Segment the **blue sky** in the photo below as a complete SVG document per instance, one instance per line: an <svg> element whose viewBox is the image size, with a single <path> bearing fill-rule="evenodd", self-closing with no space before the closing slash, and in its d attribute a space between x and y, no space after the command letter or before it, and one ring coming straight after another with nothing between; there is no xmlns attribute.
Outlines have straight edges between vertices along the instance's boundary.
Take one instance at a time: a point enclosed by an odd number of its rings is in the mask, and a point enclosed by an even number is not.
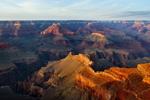
<svg viewBox="0 0 150 100"><path fill-rule="evenodd" d="M65 20L63 19L74 20L150 20L150 0L1 0L0 5L0 20L14 20L19 19L17 20L32 19L46 19L44 20L50 19L54 20L56 19L60 20L58 19Z"/></svg>

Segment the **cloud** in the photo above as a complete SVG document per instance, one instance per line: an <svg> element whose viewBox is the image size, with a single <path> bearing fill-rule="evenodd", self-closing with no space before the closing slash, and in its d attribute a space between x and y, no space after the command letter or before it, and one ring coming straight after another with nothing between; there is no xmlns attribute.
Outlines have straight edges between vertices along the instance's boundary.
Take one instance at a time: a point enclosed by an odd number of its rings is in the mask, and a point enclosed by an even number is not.
<svg viewBox="0 0 150 100"><path fill-rule="evenodd" d="M130 16L137 16L150 17L150 11L129 11L125 13L127 14L125 15Z"/></svg>
<svg viewBox="0 0 150 100"><path fill-rule="evenodd" d="M150 19L150 11L125 11L127 12L122 12L115 15L114 17L119 18L135 18L146 19Z"/></svg>
<svg viewBox="0 0 150 100"><path fill-rule="evenodd" d="M10 0L3 0L0 2L0 6L3 7L14 7L18 8L21 7L17 4L15 4L17 3Z"/></svg>
<svg viewBox="0 0 150 100"><path fill-rule="evenodd" d="M33 19L37 18L42 19L48 18L46 19L99 19L97 20L105 19L109 19L107 20L114 19L134 19L138 18L145 19L150 19L150 11L145 11L143 10L148 9L149 6L145 6L145 3L142 5L138 2L135 3L136 0L132 1L132 2L129 0L1 0L0 4L1 8L0 10L1 16L0 14L0 19L10 19L14 18L29 19ZM128 5L128 6L125 5L129 4Z"/></svg>

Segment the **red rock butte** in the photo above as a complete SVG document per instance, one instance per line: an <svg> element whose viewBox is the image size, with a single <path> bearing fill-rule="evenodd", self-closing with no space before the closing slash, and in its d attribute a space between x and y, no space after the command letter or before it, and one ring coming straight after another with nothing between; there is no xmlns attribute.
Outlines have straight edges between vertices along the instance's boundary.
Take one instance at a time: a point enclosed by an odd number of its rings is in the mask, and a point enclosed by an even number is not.
<svg viewBox="0 0 150 100"><path fill-rule="evenodd" d="M54 23L51 25L43 31L42 30L41 35L51 35L49 34L56 36L62 36L64 34L73 35L74 33L65 28L62 27L60 23Z"/></svg>

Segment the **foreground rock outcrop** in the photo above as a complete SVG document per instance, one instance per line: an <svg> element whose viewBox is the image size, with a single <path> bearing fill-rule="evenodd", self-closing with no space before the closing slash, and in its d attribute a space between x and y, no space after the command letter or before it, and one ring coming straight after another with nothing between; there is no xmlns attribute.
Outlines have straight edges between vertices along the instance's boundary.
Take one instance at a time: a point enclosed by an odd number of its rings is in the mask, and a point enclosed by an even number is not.
<svg viewBox="0 0 150 100"><path fill-rule="evenodd" d="M44 100L150 100L150 68L150 63L137 65L137 68L126 68L112 67L103 71L97 72L94 71L91 66L93 62L89 60L85 55L81 54L77 55L73 55L70 53L67 57L59 61L51 62L45 67L42 67L39 71L35 73L32 78L20 84L21 85L23 90L24 90L31 95L42 96L41 99Z"/></svg>

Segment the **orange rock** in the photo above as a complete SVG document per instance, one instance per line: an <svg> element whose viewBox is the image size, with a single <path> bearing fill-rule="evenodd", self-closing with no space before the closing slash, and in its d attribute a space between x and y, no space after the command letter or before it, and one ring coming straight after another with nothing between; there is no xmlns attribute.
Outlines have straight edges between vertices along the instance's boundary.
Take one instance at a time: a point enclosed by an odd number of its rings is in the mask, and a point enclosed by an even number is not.
<svg viewBox="0 0 150 100"><path fill-rule="evenodd" d="M141 99L144 100L150 100L150 89L147 89L141 93Z"/></svg>
<svg viewBox="0 0 150 100"><path fill-rule="evenodd" d="M35 93L36 90L38 95L42 92L45 92L45 88L46 87L47 87L46 92L49 91L46 96L50 96L49 98L55 99L60 98L64 98L61 100L70 100L70 98L76 100L80 100L80 98L82 98L81 100L150 100L150 81L149 72L150 72L149 68L150 64L140 64L135 68L126 68L112 67L103 71L96 72L91 68L92 61L89 60L85 55L81 54L77 55L73 55L70 53L67 57L59 61L50 64L50 63L45 67L41 68L40 72L39 70L36 76L40 76L32 80L31 89L34 95L36 92ZM46 85L43 89L38 87L33 83L39 83L43 84L40 86L42 86ZM51 91L53 91L53 95L51 94L52 92ZM47 75L44 73L48 73Z"/></svg>
<svg viewBox="0 0 150 100"><path fill-rule="evenodd" d="M147 64L139 64L137 65L137 69L145 76L150 76L150 63L145 63Z"/></svg>
<svg viewBox="0 0 150 100"><path fill-rule="evenodd" d="M150 77L146 76L143 78L143 82L148 83L146 84L150 84Z"/></svg>
<svg viewBox="0 0 150 100"><path fill-rule="evenodd" d="M118 92L117 90L117 95L116 99L119 100L139 100L141 99L137 97L137 96L134 92L126 90L119 90Z"/></svg>

